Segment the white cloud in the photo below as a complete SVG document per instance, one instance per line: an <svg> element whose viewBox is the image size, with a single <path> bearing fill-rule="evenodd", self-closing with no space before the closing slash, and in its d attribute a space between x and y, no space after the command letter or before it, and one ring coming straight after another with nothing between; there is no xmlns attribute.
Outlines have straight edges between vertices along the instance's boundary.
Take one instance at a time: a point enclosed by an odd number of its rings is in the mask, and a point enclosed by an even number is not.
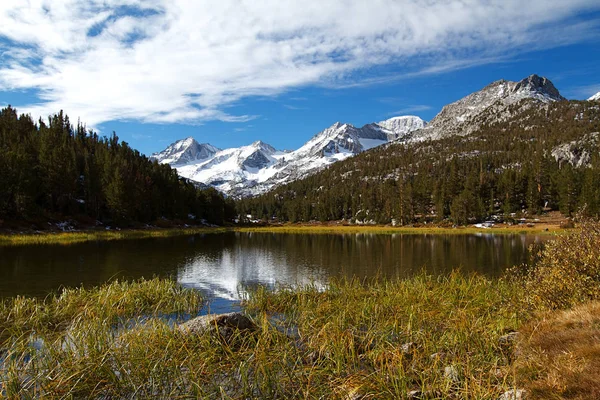
<svg viewBox="0 0 600 400"><path fill-rule="evenodd" d="M39 104L16 105L22 110L36 115L47 115L62 109L92 126L111 120L138 120L148 122L175 122L196 123L207 120L249 121L252 115L229 115L226 107L247 96L272 96L287 90L314 84L338 87L378 83L398 77L376 76L369 72L370 67L392 63L401 76L432 74L496 60L509 53L529 48L551 47L598 36L598 22L573 18L576 14L600 7L597 0L492 0L483 2L478 0L370 0L321 1L243 0L19 0L0 2L0 69L0 90L36 89L39 93Z"/></svg>
<svg viewBox="0 0 600 400"><path fill-rule="evenodd" d="M432 107L428 105L410 105L405 107L404 107L393 112L390 112L386 114L388 115L402 115L427 111L431 109Z"/></svg>

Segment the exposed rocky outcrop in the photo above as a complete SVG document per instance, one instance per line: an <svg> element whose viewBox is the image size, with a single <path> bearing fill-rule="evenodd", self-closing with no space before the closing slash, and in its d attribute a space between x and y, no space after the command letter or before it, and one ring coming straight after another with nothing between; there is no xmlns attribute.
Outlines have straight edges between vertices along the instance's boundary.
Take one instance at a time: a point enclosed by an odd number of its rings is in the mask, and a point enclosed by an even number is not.
<svg viewBox="0 0 600 400"><path fill-rule="evenodd" d="M241 332L249 333L258 329L249 317L241 313L228 313L226 314L211 314L197 317L179 325L178 328L183 332L187 334L206 335L215 335L227 342L228 342Z"/></svg>
<svg viewBox="0 0 600 400"><path fill-rule="evenodd" d="M492 83L482 89L443 107L440 113L424 128L413 132L407 139L412 140L435 140L454 135L467 135L479 129L482 124L497 122L510 117L516 110L512 106L528 98L531 102L524 102L521 107L529 107L533 104L542 105L556 101L565 100L548 78L532 75L518 82L500 80Z"/></svg>
<svg viewBox="0 0 600 400"><path fill-rule="evenodd" d="M600 134L599 132L595 132L586 135L579 140L574 141L556 146L551 153L552 155L559 164L566 162L577 168L588 166L591 160L593 148L597 151L598 141Z"/></svg>

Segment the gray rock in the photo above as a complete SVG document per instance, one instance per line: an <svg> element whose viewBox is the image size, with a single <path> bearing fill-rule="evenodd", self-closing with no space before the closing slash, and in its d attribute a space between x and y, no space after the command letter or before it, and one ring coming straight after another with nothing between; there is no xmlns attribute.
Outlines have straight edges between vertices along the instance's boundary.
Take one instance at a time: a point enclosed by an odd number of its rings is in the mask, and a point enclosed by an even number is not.
<svg viewBox="0 0 600 400"><path fill-rule="evenodd" d="M449 366L444 367L444 376L447 380L455 383L460 381L460 376L459 371L457 367L453 365Z"/></svg>
<svg viewBox="0 0 600 400"><path fill-rule="evenodd" d="M512 346L519 336L519 332L511 332L507 334L502 336L498 339L498 341L499 345L504 347L508 346Z"/></svg>
<svg viewBox="0 0 600 400"><path fill-rule="evenodd" d="M523 400L527 398L526 394L526 390L522 389L512 389L508 391L507 391L501 395L498 399L499 400Z"/></svg>
<svg viewBox="0 0 600 400"><path fill-rule="evenodd" d="M236 333L241 331L250 332L255 331L257 328L250 318L241 313L229 313L225 314L211 314L197 317L182 324L178 325L178 329L187 334L195 334L199 335L212 334L217 334L226 341L229 341Z"/></svg>

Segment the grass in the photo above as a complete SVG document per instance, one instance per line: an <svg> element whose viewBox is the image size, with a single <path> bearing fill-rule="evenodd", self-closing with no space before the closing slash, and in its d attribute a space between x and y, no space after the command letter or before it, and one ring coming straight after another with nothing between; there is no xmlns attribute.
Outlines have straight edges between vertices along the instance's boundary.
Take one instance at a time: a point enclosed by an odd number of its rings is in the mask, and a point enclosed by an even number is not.
<svg viewBox="0 0 600 400"><path fill-rule="evenodd" d="M161 370L156 363L161 360L158 353L151 353L159 343L162 348L162 357L169 357L172 349L180 349L180 344L174 340L173 329L159 317L169 313L196 315L202 306L202 299L197 291L182 288L172 281L156 278L131 282L115 281L93 289L66 289L43 300L19 297L2 301L0 305L0 360L0 397L17 398L46 398L91 397L125 387L130 395L140 389L135 382L136 374L143 365L152 364L152 369Z"/></svg>
<svg viewBox="0 0 600 400"><path fill-rule="evenodd" d="M572 309L549 312L524 326L521 333L522 339L519 344L519 356L515 363L518 372L518 380L521 387L526 387L532 399L561 399L596 400L600 398L600 334L600 302L593 301L576 306Z"/></svg>
<svg viewBox="0 0 600 400"><path fill-rule="evenodd" d="M226 228L212 228L177 228L155 229L115 230L94 230L78 232L49 232L18 234L4 234L0 235L0 246L36 245L37 244L55 244L66 245L92 241L106 241L117 240L138 239L156 237L168 237L190 235L204 233L221 233L229 230Z"/></svg>
<svg viewBox="0 0 600 400"><path fill-rule="evenodd" d="M453 273L446 277L434 277L423 274L407 280L360 282L356 280L334 281L326 292L309 287L294 290L283 288L275 292L259 289L251 295L247 307L254 312L283 315L284 324L296 328L298 345L289 355L293 361L287 366L275 360L269 363L272 369L282 368L307 398L405 398L410 391L419 390L427 396L437 398L496 398L515 384L516 379L509 355L499 344L499 337L518 328L530 315L520 305L522 294L520 287L509 282ZM282 396L290 395L286 387L278 387Z"/></svg>
<svg viewBox="0 0 600 400"><path fill-rule="evenodd" d="M467 398L493 398L514 385L516 379L509 357L498 341L501 335L520 326L529 314L520 312L521 287L508 282L455 273L444 278L421 275L409 280L359 282L346 280L333 282L326 292L312 287L286 288L273 292L259 288L251 294L245 305L258 327L257 331L227 343L209 335L186 335L160 318L147 317L126 329L115 329L115 321L126 316L177 311L193 312L200 304L198 298L169 281L159 280L108 284L98 289L65 291L42 302L21 298L5 301L0 314L4 333L5 362L0 368L0 383L6 397L81 398L149 398L346 398L357 395L373 398L404 398L410 390L424 390L432 396ZM44 345L32 346L33 337Z"/></svg>
<svg viewBox="0 0 600 400"><path fill-rule="evenodd" d="M418 235L421 234L441 234L445 235L460 234L476 234L480 233L491 234L547 234L551 235L563 230L556 227L550 227L547 231L545 227L538 227L516 226L497 228L487 228L465 227L446 228L433 226L429 227L425 226L417 227L405 227L342 225L298 225L291 224L287 225L276 225L256 227L246 227L236 228L236 231L243 232L270 233L309 234L410 234Z"/></svg>

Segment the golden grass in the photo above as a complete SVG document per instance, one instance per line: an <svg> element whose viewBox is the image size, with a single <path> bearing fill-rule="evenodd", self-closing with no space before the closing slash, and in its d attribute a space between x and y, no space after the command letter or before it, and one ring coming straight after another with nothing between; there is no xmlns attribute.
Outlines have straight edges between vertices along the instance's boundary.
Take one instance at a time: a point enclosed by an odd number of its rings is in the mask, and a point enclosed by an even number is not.
<svg viewBox="0 0 600 400"><path fill-rule="evenodd" d="M283 326L297 328L299 348L293 353L306 368L287 369L297 383L301 383L310 398L352 398L406 398L408 391L419 390L434 398L496 398L511 387L516 379L509 366L509 358L498 343L499 336L518 327L529 315L519 306L522 296L519 286L507 282L454 273L446 277L419 276L406 280L368 281L347 280L335 281L325 292L313 287L296 289L282 288L274 293L260 288L251 295L246 307L255 312L285 316Z"/></svg>
<svg viewBox="0 0 600 400"><path fill-rule="evenodd" d="M230 230L226 228L210 228L203 227L199 228L175 228L153 229L113 230L94 230L78 232L46 232L26 234L4 234L0 235L0 246L10 246L44 244L57 244L66 245L92 241L105 241L135 239L158 237L168 237L198 234L217 233L222 233Z"/></svg>
<svg viewBox="0 0 600 400"><path fill-rule="evenodd" d="M148 287L134 283L129 287L115 284L88 291L74 291L39 302L22 298L6 303L0 317L9 336L5 343L6 361L0 364L0 393L13 398L269 398L348 398L353 395L368 398L405 398L410 390L421 390L439 398L495 398L512 386L515 379L508 367L509 359L498 345L498 338L506 331L518 327L526 316L519 312L520 286L476 276L452 275L443 278L421 275L409 280L377 281L336 281L324 292L311 287L270 291L258 288L248 300L247 310L252 311L258 329L231 342L224 342L210 335L187 335L158 318L139 320L127 329L115 328L114 318L138 310L169 310L173 304L186 304L187 292L172 296L173 283L156 280ZM41 349L31 347L32 337L42 341ZM161 302L162 296L173 301Z"/></svg>
<svg viewBox="0 0 600 400"><path fill-rule="evenodd" d="M257 227L246 227L234 228L239 232L274 233L305 234L411 234L415 235L426 234L441 234L445 235L462 234L476 234L480 233L489 234L535 234L542 235L546 234L551 235L566 231L556 226L550 227L546 230L547 227L538 227L516 226L493 228L459 227L453 228L445 228L432 226L412 227L370 226L351 225L353 226L341 225L302 225L286 224L284 225L273 225Z"/></svg>
<svg viewBox="0 0 600 400"><path fill-rule="evenodd" d="M590 302L575 307L571 310L550 312L526 325L522 330L516 366L519 373L519 383L527 389L532 399L563 399L592 400L600 399L600 302Z"/></svg>

